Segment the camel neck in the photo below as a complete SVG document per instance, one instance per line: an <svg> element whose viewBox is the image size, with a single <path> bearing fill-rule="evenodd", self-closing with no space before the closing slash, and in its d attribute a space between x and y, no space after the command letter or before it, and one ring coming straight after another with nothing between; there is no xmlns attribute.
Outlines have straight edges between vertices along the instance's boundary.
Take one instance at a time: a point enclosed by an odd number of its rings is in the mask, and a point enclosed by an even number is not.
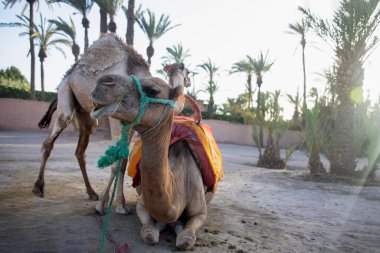
<svg viewBox="0 0 380 253"><path fill-rule="evenodd" d="M179 213L173 205L173 192L172 175L169 166L168 157L169 143L170 145L171 130L173 119L173 113L167 113L163 118L161 124L153 130L146 134L141 135L142 143L141 170L140 168L142 191L144 204L148 210L150 210L152 216L160 220L166 220L168 217L168 213ZM162 206L175 208L172 210L168 209L162 210Z"/></svg>

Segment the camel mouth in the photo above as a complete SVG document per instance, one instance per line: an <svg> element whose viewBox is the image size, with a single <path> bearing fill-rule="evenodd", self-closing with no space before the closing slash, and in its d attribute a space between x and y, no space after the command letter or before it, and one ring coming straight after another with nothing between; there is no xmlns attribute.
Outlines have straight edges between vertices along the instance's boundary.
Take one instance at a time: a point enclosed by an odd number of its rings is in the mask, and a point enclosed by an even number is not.
<svg viewBox="0 0 380 253"><path fill-rule="evenodd" d="M91 117L97 119L103 117L110 116L116 111L117 107L117 105L115 104L104 104L97 102L93 101L94 108L93 109L91 112Z"/></svg>

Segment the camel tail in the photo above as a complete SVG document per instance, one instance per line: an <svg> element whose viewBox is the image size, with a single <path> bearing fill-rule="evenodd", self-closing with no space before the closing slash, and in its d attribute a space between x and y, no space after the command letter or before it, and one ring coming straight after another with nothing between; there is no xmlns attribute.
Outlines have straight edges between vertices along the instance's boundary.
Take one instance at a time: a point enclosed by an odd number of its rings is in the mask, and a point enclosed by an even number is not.
<svg viewBox="0 0 380 253"><path fill-rule="evenodd" d="M52 119L52 116L54 112L57 108L57 103L58 101L57 96L50 104L48 109L44 116L43 117L38 124L38 125L40 129L47 128L48 128Z"/></svg>

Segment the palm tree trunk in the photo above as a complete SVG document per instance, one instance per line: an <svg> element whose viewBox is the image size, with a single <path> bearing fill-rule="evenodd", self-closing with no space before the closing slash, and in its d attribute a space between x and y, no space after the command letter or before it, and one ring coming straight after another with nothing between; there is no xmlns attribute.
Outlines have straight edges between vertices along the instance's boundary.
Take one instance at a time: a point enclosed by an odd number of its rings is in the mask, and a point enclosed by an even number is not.
<svg viewBox="0 0 380 253"><path fill-rule="evenodd" d="M134 14L135 0L129 0L128 2L127 21L127 26L126 41L128 45L133 46L134 36Z"/></svg>
<svg viewBox="0 0 380 253"><path fill-rule="evenodd" d="M112 33L116 33L117 26L115 22L114 21L114 16L112 15L110 15L110 21L108 26L108 30Z"/></svg>
<svg viewBox="0 0 380 253"><path fill-rule="evenodd" d="M320 159L320 157L319 150L312 147L312 148L310 151L308 163L309 171L310 169L310 174L315 175L319 175L325 173L326 171Z"/></svg>
<svg viewBox="0 0 380 253"><path fill-rule="evenodd" d="M331 173L337 175L354 176L355 168L355 147L354 142L355 138L354 119L354 114L355 108L354 103L351 99L350 95L354 88L362 87L363 84L364 72L361 62L347 63L342 62L340 65L337 75L338 94L337 115L335 129L335 135L331 163Z"/></svg>
<svg viewBox="0 0 380 253"><path fill-rule="evenodd" d="M40 61L41 71L41 100L44 101L45 101L45 97L44 82L44 70L43 61L45 60L41 59Z"/></svg>
<svg viewBox="0 0 380 253"><path fill-rule="evenodd" d="M248 88L248 109L251 109L252 107L252 103L253 105L252 100L253 100L252 97L253 93L252 95L253 91L252 93L252 84L251 82L252 78L251 74L248 74L247 82Z"/></svg>
<svg viewBox="0 0 380 253"><path fill-rule="evenodd" d="M84 15L82 19L82 24L84 28L85 32L84 41L84 51L86 51L89 45L88 31L89 25L89 21L85 15Z"/></svg>
<svg viewBox="0 0 380 253"><path fill-rule="evenodd" d="M100 34L106 34L107 32L107 13L101 9L100 10Z"/></svg>
<svg viewBox="0 0 380 253"><path fill-rule="evenodd" d="M261 111L260 104L261 103L260 99L261 91L260 93L261 86L261 82L260 85L258 80L258 89L257 102L257 106L256 111L257 109L257 115L261 115ZM264 127L260 126L259 133L259 141L260 141L259 145L260 145L262 149L264 146L263 142L264 142L263 132L263 128ZM263 115L262 115L263 117L265 116Z"/></svg>
<svg viewBox="0 0 380 253"><path fill-rule="evenodd" d="M75 62L77 62L79 57L80 52L80 48L78 44L75 43L75 41L73 41L72 50L72 52L75 58Z"/></svg>
<svg viewBox="0 0 380 253"><path fill-rule="evenodd" d="M302 46L302 55L303 71L303 87L304 85L303 94L303 112L306 112L307 108L306 97L306 71L305 54L305 43L303 43Z"/></svg>
<svg viewBox="0 0 380 253"><path fill-rule="evenodd" d="M209 119L212 119L214 115L214 99L212 94L210 94L208 106L208 113Z"/></svg>
<svg viewBox="0 0 380 253"><path fill-rule="evenodd" d="M29 3L29 16L30 20L29 27L29 41L30 45L31 61L31 78L30 82L31 90L31 99L35 100L36 99L35 82L35 56L34 39L32 38L33 30L34 9L34 1L28 1Z"/></svg>
<svg viewBox="0 0 380 253"><path fill-rule="evenodd" d="M148 59L148 63L150 67L151 64L151 59L154 54L153 42L151 41L150 40L149 46L148 46L146 51L147 53Z"/></svg>

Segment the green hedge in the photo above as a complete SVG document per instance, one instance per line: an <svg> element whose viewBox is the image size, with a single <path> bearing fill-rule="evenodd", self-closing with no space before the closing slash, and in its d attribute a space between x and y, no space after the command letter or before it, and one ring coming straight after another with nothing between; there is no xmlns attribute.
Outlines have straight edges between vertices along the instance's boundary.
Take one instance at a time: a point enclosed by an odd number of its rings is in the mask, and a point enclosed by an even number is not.
<svg viewBox="0 0 380 253"><path fill-rule="evenodd" d="M0 98L13 98L20 99L31 100L31 96L29 91L24 90L16 88L0 85ZM55 92L45 92L45 101L47 101L48 102L53 100L57 95L57 93ZM41 101L41 93L40 91L36 91L36 99L40 101Z"/></svg>

